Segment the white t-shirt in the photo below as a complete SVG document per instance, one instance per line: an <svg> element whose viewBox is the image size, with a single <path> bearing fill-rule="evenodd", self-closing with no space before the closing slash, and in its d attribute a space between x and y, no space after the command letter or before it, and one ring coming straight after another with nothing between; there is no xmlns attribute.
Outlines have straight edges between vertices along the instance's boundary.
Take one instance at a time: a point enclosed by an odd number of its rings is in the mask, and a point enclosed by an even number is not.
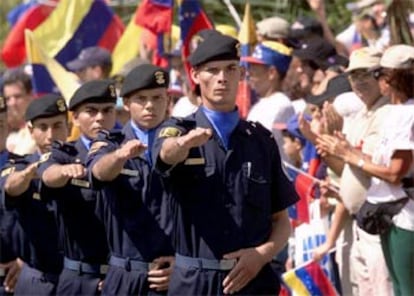
<svg viewBox="0 0 414 296"><path fill-rule="evenodd" d="M196 112L199 106L195 105L191 102L187 96L184 96L179 99L174 106L171 115L175 117L185 117L192 114L192 113Z"/></svg>
<svg viewBox="0 0 414 296"><path fill-rule="evenodd" d="M389 166L393 155L396 150L414 150L414 100L408 100L405 104L399 105L392 105L388 106L388 115L382 127L382 133L380 142L372 157L373 163L380 165ZM406 196L406 195L401 185L395 185L375 177L371 178L371 185L367 193L367 199L372 203L378 203L398 200ZM414 231L414 201L410 199L406 205L399 214L395 215L393 219L395 225L406 230Z"/></svg>
<svg viewBox="0 0 414 296"><path fill-rule="evenodd" d="M247 120L260 123L266 128L273 133L283 159L286 159L286 156L283 151L283 140L281 132L278 130L273 129L274 123L285 123L295 114L295 110L289 98L284 94L280 92L276 92L268 97L262 98L255 104L253 106L249 112Z"/></svg>

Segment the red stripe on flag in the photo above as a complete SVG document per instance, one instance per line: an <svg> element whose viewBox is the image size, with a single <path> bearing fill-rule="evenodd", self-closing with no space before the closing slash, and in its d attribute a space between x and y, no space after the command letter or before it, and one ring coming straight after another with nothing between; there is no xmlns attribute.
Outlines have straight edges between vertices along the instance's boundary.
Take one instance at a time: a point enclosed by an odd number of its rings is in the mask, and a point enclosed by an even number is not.
<svg viewBox="0 0 414 296"><path fill-rule="evenodd" d="M116 41L119 40L122 35L124 31L124 25L121 20L117 15L114 15L104 34L102 36L98 43L98 46L105 48L112 52L116 44Z"/></svg>

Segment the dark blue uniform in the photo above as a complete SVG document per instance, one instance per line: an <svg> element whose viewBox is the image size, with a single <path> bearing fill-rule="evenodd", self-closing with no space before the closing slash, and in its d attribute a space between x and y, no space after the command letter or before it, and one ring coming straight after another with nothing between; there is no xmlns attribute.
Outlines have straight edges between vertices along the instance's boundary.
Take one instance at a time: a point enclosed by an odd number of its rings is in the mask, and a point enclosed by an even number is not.
<svg viewBox="0 0 414 296"><path fill-rule="evenodd" d="M162 199L162 192L159 177L151 174L151 166L148 160L144 156L128 160L120 174L114 181L101 183L96 180L92 180L96 186L102 189L98 205L100 216L105 224L111 255L110 266L102 293L108 295L153 295L158 293L149 289L147 274L151 261L160 256L169 256L173 255L170 238L166 233L169 223L166 205ZM98 151L91 153L87 163L90 171L94 164L103 156L119 148L122 143L136 138L129 122L124 128L123 133L119 132L105 133L101 132L97 141L106 143Z"/></svg>
<svg viewBox="0 0 414 296"><path fill-rule="evenodd" d="M229 260L222 260L224 254L244 248L255 247L268 241L272 228L272 214L285 209L298 200L293 187L283 172L277 146L270 133L261 125L239 120L230 135L227 148L201 108L197 112L184 119L171 118L161 126L154 143L152 155L156 167L164 176L164 186L170 196L169 200L173 218L173 246L177 253L176 262L170 283L169 291L170 295L223 295L222 282L236 262ZM172 168L161 161L159 155L163 141L170 135L185 134L196 126L213 129L213 135L204 146L191 148L188 159ZM279 287L277 277L268 263L249 284L237 293L251 295L266 294L277 295Z"/></svg>
<svg viewBox="0 0 414 296"><path fill-rule="evenodd" d="M19 228L17 223L17 213L13 210L6 210L4 206L4 202L0 202L0 263L6 263L11 261L17 258L17 240L19 233ZM0 173L8 161L17 157L17 156L10 153L6 150L0 152ZM5 270L0 269L0 295L5 295L9 294L4 291L3 282L5 278ZM4 188L4 183L0 180L0 187ZM4 175L7 175L7 171L5 171Z"/></svg>
<svg viewBox="0 0 414 296"><path fill-rule="evenodd" d="M63 258L58 246L57 226L54 217L54 212L55 208L53 202L44 197L40 193L40 185L39 178L31 181L30 188L19 197L14 197L8 196L3 190L3 199L6 209L15 209L17 215L17 219L21 232L19 236L19 249L16 254L26 263L20 275L15 288L15 295L51 295L55 294L59 274L62 268ZM39 161L40 155L36 153L16 160L6 165L6 169L18 171L22 170L32 163ZM5 179L11 171L6 171Z"/></svg>
<svg viewBox="0 0 414 296"><path fill-rule="evenodd" d="M95 295L98 291L98 282L103 279L106 272L108 255L108 251L103 224L99 220L95 214L96 204L96 191L92 190L90 184L85 178L84 180L72 179L62 188L50 188L43 184L42 194L54 199L56 203L60 240L63 245L64 253L64 268L60 277L59 284L57 290L57 295ZM58 164L62 165L74 163L84 163L88 152L87 148L80 138L77 142L71 143L62 143L54 142L50 156L39 168L40 175L50 166L54 164Z"/></svg>

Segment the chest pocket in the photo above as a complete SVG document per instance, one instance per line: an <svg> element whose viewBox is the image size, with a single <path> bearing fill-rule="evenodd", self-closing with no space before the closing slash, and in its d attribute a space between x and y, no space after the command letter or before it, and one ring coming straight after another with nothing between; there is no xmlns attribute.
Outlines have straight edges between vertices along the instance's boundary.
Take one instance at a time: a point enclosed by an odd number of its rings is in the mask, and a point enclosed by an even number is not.
<svg viewBox="0 0 414 296"><path fill-rule="evenodd" d="M241 175L245 200L248 206L257 209L270 209L271 191L270 177L266 170L262 168L257 164L250 162L244 162L242 165L242 171Z"/></svg>

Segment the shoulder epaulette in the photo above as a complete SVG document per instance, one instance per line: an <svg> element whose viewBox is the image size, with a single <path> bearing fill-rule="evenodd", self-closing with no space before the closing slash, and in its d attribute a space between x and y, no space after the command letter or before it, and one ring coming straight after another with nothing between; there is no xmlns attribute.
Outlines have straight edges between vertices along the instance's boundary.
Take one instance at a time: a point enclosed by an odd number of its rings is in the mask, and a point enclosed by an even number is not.
<svg viewBox="0 0 414 296"><path fill-rule="evenodd" d="M78 154L78 152L75 145L76 142L70 142L54 141L52 144L52 148L66 153L67 154L71 156L74 156Z"/></svg>
<svg viewBox="0 0 414 296"><path fill-rule="evenodd" d="M118 130L109 131L105 130L101 130L98 134L96 141L105 141L114 142L118 144L121 144L124 140L125 136L122 131Z"/></svg>
<svg viewBox="0 0 414 296"><path fill-rule="evenodd" d="M273 138L274 137L273 134L260 123L259 122L247 121L250 126L257 132L262 135L269 138Z"/></svg>

